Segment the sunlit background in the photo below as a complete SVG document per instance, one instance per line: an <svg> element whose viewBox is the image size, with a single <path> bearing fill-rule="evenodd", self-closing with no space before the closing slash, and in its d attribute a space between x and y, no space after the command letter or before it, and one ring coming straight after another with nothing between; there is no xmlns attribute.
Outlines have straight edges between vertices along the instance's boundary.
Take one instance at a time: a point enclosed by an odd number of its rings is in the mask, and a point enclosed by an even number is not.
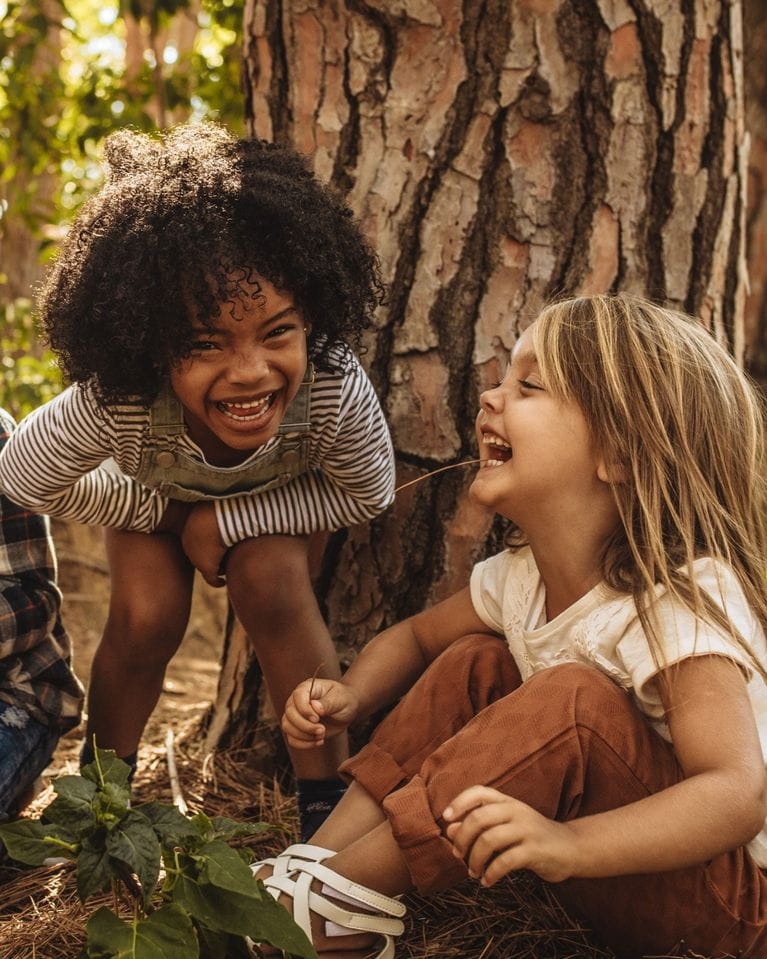
<svg viewBox="0 0 767 959"><path fill-rule="evenodd" d="M124 125L150 132L192 119L215 119L242 133L243 104L240 89L240 49L243 0L124 0L120 3L91 0L0 0L0 370L0 403L18 418L62 388L59 373L36 335L32 297L46 265L81 202L101 184L100 147L105 135Z"/></svg>

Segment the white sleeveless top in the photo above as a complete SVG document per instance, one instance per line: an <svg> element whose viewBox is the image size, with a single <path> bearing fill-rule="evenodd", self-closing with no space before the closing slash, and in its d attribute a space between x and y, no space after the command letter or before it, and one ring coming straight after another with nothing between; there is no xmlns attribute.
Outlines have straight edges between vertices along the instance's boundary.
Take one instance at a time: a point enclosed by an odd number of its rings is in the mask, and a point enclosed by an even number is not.
<svg viewBox="0 0 767 959"><path fill-rule="evenodd" d="M471 595L477 615L494 631L504 636L524 680L546 667L568 662L587 663L597 668L630 693L651 724L667 741L671 741L656 680L658 670L631 596L619 594L602 582L552 620L545 621L545 589L531 550L527 547L514 551L507 550L475 566L471 578ZM726 632L697 619L687 607L668 595L664 587L658 587L652 607L665 663L671 665L691 656L721 654L742 665L764 756L767 765L767 686L746 655ZM767 645L762 627L748 604L734 573L720 561L705 556L693 564L694 578L704 591L720 606L762 666L767 666ZM767 867L767 826L746 846L759 867Z"/></svg>

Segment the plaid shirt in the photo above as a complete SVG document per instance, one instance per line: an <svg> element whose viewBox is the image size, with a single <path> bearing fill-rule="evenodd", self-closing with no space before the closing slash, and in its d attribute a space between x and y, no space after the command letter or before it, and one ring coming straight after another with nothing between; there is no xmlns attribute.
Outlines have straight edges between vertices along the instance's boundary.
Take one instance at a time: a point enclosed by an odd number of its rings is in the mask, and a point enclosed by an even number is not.
<svg viewBox="0 0 767 959"><path fill-rule="evenodd" d="M78 724L83 700L83 690L71 668L71 644L60 618L61 595L55 583L56 565L47 517L27 511L0 494L0 700L27 710L35 719L49 726L65 729ZM15 422L0 408L0 450L6 442Z"/></svg>

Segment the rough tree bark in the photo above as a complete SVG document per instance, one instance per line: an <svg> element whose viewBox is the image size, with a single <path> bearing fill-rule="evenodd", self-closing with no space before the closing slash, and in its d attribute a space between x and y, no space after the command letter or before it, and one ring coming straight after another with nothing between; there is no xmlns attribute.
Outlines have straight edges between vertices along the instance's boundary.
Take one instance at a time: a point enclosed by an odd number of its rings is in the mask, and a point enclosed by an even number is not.
<svg viewBox="0 0 767 959"><path fill-rule="evenodd" d="M244 41L247 114L252 134L291 143L312 158L317 173L345 193L379 254L391 294L363 356L390 419L401 484L432 469L477 455L473 431L478 392L498 377L517 336L548 297L562 293L619 289L661 296L701 317L739 358L743 352L745 143L743 117L741 9L739 3L711 0L323 0L246 0ZM344 660L376 631L465 585L471 564L497 546L501 529L465 495L472 469L449 471L403 492L389 512L371 524L331 536L317 588ZM258 712L258 672L236 627L229 632L218 699L209 729L209 745L245 736Z"/></svg>
<svg viewBox="0 0 767 959"><path fill-rule="evenodd" d="M767 7L762 0L744 0L745 83L746 124L750 139L748 174L747 249L750 290L745 307L746 360L749 371L767 389Z"/></svg>

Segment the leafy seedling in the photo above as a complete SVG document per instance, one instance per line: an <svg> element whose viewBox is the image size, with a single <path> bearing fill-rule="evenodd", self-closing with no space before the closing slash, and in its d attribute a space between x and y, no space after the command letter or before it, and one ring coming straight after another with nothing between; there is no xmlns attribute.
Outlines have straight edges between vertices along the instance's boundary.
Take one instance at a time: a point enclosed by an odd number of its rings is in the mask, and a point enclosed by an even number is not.
<svg viewBox="0 0 767 959"><path fill-rule="evenodd" d="M171 805L155 802L130 806L129 767L110 750L95 749L95 760L81 770L81 775L61 777L53 783L56 797L44 811L42 821L22 820L0 826L0 840L13 860L36 867L52 856L70 858L76 866L78 895L82 901L111 888L115 902L121 896L132 918L126 920L104 906L95 911L86 924L87 941L80 959L244 959L253 955L248 941L266 943L300 959L317 959L314 948L286 910L279 905L252 874L247 854L229 845L232 840L260 833L272 827L263 823L242 823L222 817L210 818L203 813L187 816Z"/></svg>

